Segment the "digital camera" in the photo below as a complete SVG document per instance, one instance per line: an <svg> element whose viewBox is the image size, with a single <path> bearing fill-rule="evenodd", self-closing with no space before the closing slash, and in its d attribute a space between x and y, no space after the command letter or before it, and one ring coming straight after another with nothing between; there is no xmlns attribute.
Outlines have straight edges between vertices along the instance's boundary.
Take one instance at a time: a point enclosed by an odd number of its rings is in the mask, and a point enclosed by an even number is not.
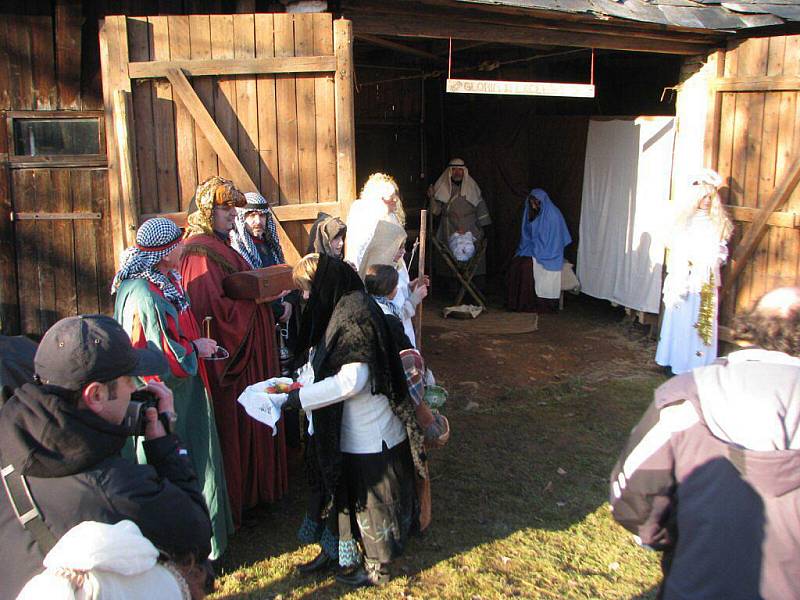
<svg viewBox="0 0 800 600"><path fill-rule="evenodd" d="M145 415L147 408L154 408L158 410L158 398L153 392L143 389L133 391L123 424L127 427L130 435L137 436L144 436L147 422Z"/></svg>

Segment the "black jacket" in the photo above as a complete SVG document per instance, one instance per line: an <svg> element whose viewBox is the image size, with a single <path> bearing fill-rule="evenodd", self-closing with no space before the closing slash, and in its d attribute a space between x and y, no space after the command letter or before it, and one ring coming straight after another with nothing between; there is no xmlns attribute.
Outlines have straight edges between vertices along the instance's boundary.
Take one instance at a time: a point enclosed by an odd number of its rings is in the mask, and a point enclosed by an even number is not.
<svg viewBox="0 0 800 600"><path fill-rule="evenodd" d="M12 463L26 477L33 497L49 529L57 539L80 522L90 520L113 524L125 519L135 522L148 539L161 550L179 556L194 554L199 560L207 557L210 551L211 527L207 509L190 464L176 436L167 436L143 443L149 465L137 465L121 457L119 453L127 438L122 427L105 421L90 411L76 409L45 386L26 384L0 409L0 461L3 467ZM13 599L30 578L43 570L43 556L33 536L20 526L4 488L0 485L0 583L0 600Z"/></svg>

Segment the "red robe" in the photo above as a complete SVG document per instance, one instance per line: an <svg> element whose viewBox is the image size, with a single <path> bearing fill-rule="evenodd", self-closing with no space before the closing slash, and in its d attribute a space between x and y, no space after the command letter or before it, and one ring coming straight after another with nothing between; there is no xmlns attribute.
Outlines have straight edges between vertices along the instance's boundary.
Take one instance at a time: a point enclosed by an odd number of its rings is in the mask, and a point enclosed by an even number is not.
<svg viewBox="0 0 800 600"><path fill-rule="evenodd" d="M196 235L186 239L181 271L184 285L192 302L192 310L201 326L206 315L213 317L210 336L230 353L230 359L219 361L205 361L216 415L217 427L222 449L228 491L236 527L240 526L242 510L279 499L288 489L285 438L282 419L278 424L278 434L273 437L271 429L248 416L236 399L247 386L280 374L274 319L269 303L259 304L249 300L236 300L225 296L222 285L223 278L232 273L251 269L245 260L225 242L215 236Z"/></svg>

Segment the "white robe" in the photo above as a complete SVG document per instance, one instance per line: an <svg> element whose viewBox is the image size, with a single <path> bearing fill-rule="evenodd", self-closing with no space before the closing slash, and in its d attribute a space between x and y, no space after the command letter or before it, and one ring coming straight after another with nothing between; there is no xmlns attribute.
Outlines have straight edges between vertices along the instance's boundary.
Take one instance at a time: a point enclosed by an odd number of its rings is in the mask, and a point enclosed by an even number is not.
<svg viewBox="0 0 800 600"><path fill-rule="evenodd" d="M727 244L718 240L713 224L706 213L698 212L692 217L687 228L673 237L670 246L670 256L668 262L668 273L663 286L665 309L656 356L657 365L670 366L674 374L685 373L697 367L708 365L716 359L718 330L717 320L718 290L720 283L720 266L727 258ZM713 273L715 284L713 302L712 334L709 345L705 345L695 326L698 321L701 302L700 293L704 284L708 282Z"/></svg>

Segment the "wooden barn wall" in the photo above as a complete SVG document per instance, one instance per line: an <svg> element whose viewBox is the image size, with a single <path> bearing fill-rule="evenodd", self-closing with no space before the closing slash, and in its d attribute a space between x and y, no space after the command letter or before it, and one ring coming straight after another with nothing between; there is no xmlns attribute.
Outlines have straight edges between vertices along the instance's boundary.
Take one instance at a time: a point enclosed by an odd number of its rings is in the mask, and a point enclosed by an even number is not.
<svg viewBox="0 0 800 600"><path fill-rule="evenodd" d="M0 335L24 334L39 335L60 317L85 312L110 312L113 306L107 292L113 274L114 262L110 234L107 172L105 167L9 169L6 111L78 111L103 110L98 33L100 20L108 14L142 15L219 14L249 12L282 12L283 6L276 0L14 0L0 3ZM11 222L13 210L48 212L100 212L103 220L19 221Z"/></svg>
<svg viewBox="0 0 800 600"><path fill-rule="evenodd" d="M722 194L724 202L733 206L757 209L762 207L800 151L800 91L795 80L794 86L777 86L776 91L739 91L722 93L718 137L717 169L728 184ZM723 304L722 321L728 325L734 315L748 310L763 293L776 287L799 284L798 261L800 254L800 230L795 226L770 225L760 244L737 281L729 301ZM779 78L797 78L800 74L800 35L748 39L729 46L724 57L724 78L765 78L777 83ZM795 189L779 212L790 215L800 213L800 189ZM737 221L734 236L729 246L732 254L751 224L746 221Z"/></svg>

